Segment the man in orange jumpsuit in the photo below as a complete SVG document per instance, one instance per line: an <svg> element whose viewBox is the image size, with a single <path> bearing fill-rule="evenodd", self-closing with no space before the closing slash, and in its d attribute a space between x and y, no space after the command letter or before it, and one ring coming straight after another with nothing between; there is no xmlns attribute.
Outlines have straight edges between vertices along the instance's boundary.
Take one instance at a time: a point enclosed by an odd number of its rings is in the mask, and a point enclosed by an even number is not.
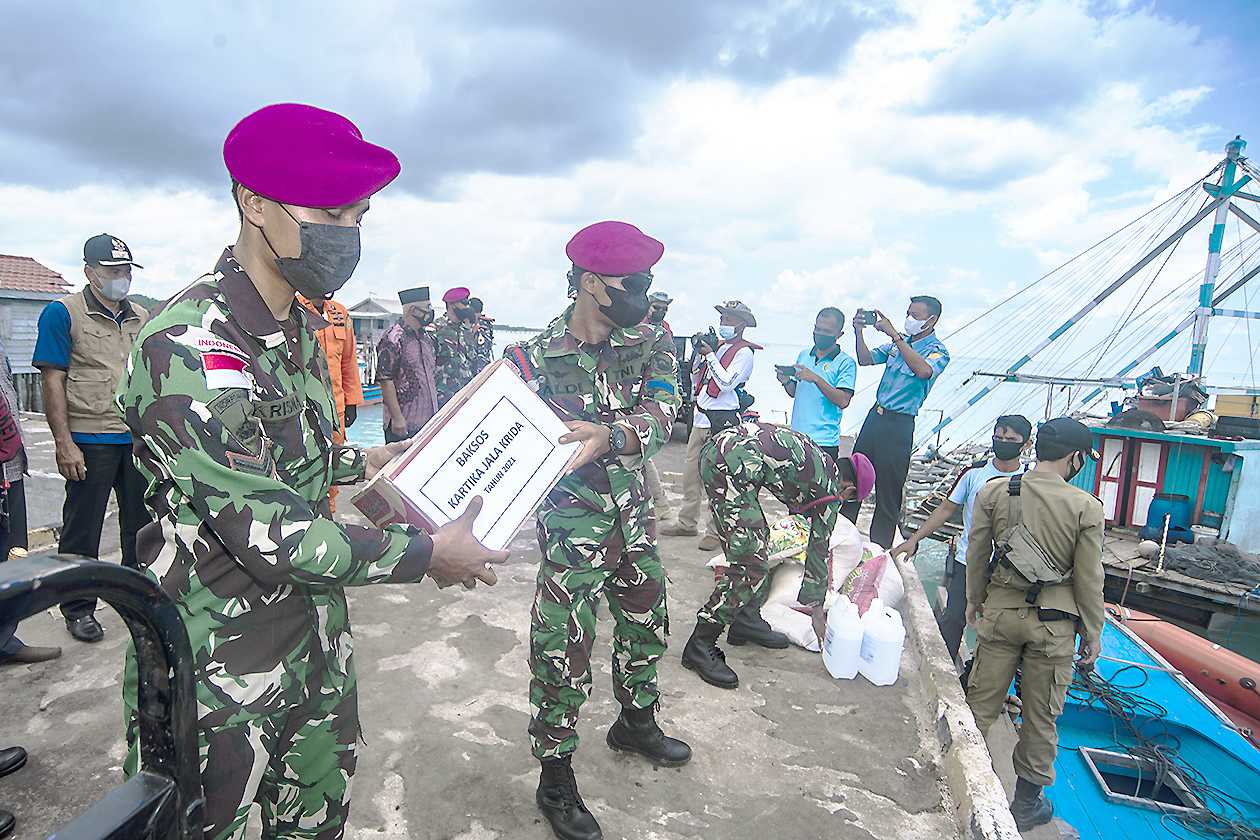
<svg viewBox="0 0 1260 840"><path fill-rule="evenodd" d="M347 429L356 421L358 407L364 400L352 321L345 306L334 300L311 300L299 294L296 299L310 311L319 315L329 325L317 331L317 336L327 358L331 390L342 424L333 429L333 443L344 444ZM332 486L329 495L330 511L335 511L335 499L339 488Z"/></svg>

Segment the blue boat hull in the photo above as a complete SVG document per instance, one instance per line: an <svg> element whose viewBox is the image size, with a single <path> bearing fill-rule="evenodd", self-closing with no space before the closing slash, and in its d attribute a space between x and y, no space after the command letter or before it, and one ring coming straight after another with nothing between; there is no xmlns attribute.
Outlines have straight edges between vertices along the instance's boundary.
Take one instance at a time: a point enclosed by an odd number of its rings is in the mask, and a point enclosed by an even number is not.
<svg viewBox="0 0 1260 840"><path fill-rule="evenodd" d="M1109 617L1103 636L1103 657L1097 665L1098 674L1118 688L1157 704L1157 708L1138 708L1132 718L1137 729L1154 743L1175 748L1180 760L1224 796L1205 800L1208 808L1260 827L1260 753L1195 689L1152 649ZM1055 764L1056 782L1047 792L1055 806L1056 816L1074 827L1082 838L1167 838L1193 836L1175 817L1184 813L1168 808L1178 797L1165 795L1163 809L1139 791L1136 799L1126 799L1122 792L1126 771L1149 784L1152 773L1119 770L1106 755L1096 755L1092 766L1082 748L1122 754L1137 743L1128 726L1097 700L1075 684L1059 723L1059 753ZM1107 791L1104 781L1116 790Z"/></svg>

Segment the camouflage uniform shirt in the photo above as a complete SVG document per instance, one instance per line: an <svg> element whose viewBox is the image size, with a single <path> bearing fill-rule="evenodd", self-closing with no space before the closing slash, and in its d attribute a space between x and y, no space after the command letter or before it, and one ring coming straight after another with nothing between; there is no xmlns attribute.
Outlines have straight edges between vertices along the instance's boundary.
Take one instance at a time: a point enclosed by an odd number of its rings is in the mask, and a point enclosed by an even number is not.
<svg viewBox="0 0 1260 840"><path fill-rule="evenodd" d="M604 344L584 345L569 329L572 305L543 332L519 348L509 348L505 356L528 369L521 372L561 419L618 425L639 439L642 453L626 456L607 454L563 478L541 504L536 518L542 555L531 622L530 656L533 754L540 759L565 755L576 750L578 710L591 690L590 656L594 640L596 605L605 596L615 623L613 635L613 688L621 706L643 709L658 702L656 662L664 651L667 626L665 577L656 548L650 504L643 478L643 465L668 439L679 404L676 383L676 363L664 332L648 324L614 329Z"/></svg>
<svg viewBox="0 0 1260 840"><path fill-rule="evenodd" d="M471 380L478 370L476 341L471 326L444 314L435 321L435 377L438 407L442 406Z"/></svg>
<svg viewBox="0 0 1260 840"><path fill-rule="evenodd" d="M427 571L432 543L426 535L394 526L384 530L336 523L326 515L329 486L363 479L365 462L363 450L330 443L337 416L328 384L327 363L312 327L321 326L317 317L295 304L284 324L277 322L229 248L214 270L175 296L142 328L115 399L133 436L137 463L148 484L145 500L157 518L138 534L139 561L178 605L194 654L203 775L208 796L215 784L258 782L248 764L262 760L256 745L290 729L297 709L309 719L329 718L333 734L319 751L337 762L334 750L348 750L340 775L353 771L353 746L358 727L345 586L418 581ZM207 837L229 826L232 802L207 802ZM135 723L135 658L129 654L123 701Z"/></svg>
<svg viewBox="0 0 1260 840"><path fill-rule="evenodd" d="M768 423L744 423L713 434L701 450L699 467L702 481L730 567L698 614L703 621L729 624L735 611L751 601L759 602L766 586L768 526L757 496L762 488L792 509L840 493L842 483L836 462L806 435L786 427ZM806 550L805 574L797 600L806 606L823 602L827 586L829 543L840 505L839 501L818 505L809 511L810 532Z"/></svg>

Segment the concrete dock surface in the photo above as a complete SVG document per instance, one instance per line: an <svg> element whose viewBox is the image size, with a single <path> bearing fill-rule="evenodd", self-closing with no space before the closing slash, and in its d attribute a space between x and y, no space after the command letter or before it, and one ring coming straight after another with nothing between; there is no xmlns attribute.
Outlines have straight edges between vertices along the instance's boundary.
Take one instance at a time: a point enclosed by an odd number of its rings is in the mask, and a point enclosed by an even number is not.
<svg viewBox="0 0 1260 840"><path fill-rule="evenodd" d="M909 629L901 676L890 688L830 678L816 653L723 645L742 682L734 692L710 687L680 665L679 655L714 579L695 538L662 538L660 548L670 580L671 643L660 666L661 726L692 745L695 759L682 769L659 769L608 749L603 738L617 711L610 685L611 620L602 609L593 663L597 673L592 699L582 708L579 749L574 764L583 796L609 837L634 840L806 838L877 838L1016 837L1002 794L964 705L942 643L923 630L931 614L916 578L906 580L911 596L903 607ZM363 732L348 837L357 840L448 837L452 840L540 840L553 836L533 804L538 770L528 746L528 626L539 554L529 522L513 541L511 559L493 588L438 590L431 584L362 587L350 591ZM94 646L73 641L55 611L24 621L19 633L28 644L61 644L64 656L46 664L0 667L0 747L19 743L31 752L27 767L0 781L0 806L17 813L19 838L47 837L120 782L124 750L120 693L126 630L112 610L99 611L107 638ZM32 520L59 521L60 499L51 444L41 445L41 424L25 421L32 457ZM682 446L672 444L657 459L672 496L681 493ZM106 523L107 561L118 562L116 519ZM338 517L355 520L351 506L343 502ZM768 517L782 510L763 494Z"/></svg>

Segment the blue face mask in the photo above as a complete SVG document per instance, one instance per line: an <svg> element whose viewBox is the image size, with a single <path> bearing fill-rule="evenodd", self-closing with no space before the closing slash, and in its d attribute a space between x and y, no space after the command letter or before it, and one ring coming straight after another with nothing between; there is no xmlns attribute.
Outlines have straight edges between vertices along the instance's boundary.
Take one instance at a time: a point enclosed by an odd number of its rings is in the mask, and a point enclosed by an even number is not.
<svg viewBox="0 0 1260 840"><path fill-rule="evenodd" d="M729 340L735 337L736 329L734 326L724 325L719 325L717 332L719 337L723 340Z"/></svg>

